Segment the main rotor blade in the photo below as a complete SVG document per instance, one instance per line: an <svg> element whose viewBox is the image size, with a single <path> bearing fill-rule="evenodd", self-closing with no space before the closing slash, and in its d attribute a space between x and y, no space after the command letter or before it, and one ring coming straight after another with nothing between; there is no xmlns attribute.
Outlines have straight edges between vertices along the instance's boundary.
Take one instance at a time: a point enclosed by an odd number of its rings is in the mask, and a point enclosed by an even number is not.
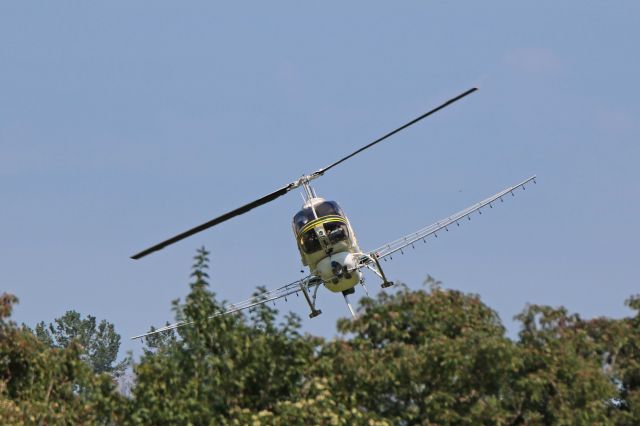
<svg viewBox="0 0 640 426"><path fill-rule="evenodd" d="M438 111L457 101L478 90L476 86L449 100L398 128L388 133L376 140L361 148L341 159L315 172L314 175L322 175L327 171L363 151L373 146L395 134L414 124Z"/></svg>
<svg viewBox="0 0 640 426"><path fill-rule="evenodd" d="M245 213L254 208L272 201L287 193L292 189L296 187L296 183L294 182L265 196L242 206L182 233L144 250L130 257L136 260L162 249L183 239L219 224L234 217Z"/></svg>
<svg viewBox="0 0 640 426"><path fill-rule="evenodd" d="M136 260L202 231L219 224L234 217L245 213L254 208L274 200L300 185L302 181L296 181L278 190L200 225L155 245L130 257ZM307 182L322 175L327 171L350 158L397 133L436 112L478 90L474 87L459 95L449 100L398 128L341 159L303 178Z"/></svg>

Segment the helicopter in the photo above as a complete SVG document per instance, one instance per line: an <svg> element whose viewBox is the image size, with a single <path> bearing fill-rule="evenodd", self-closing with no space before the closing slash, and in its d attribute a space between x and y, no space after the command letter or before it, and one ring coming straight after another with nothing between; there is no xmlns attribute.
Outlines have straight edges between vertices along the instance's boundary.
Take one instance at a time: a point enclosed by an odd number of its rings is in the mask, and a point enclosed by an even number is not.
<svg viewBox="0 0 640 426"><path fill-rule="evenodd" d="M478 90L475 86L443 103L335 162L310 174L305 175L275 191L135 254L130 258L137 260L182 240L270 202L301 186L305 203L293 217L292 228L302 264L309 268L309 274L303 278L272 290L265 291L244 301L229 305L212 317L226 315L302 293L310 309L309 317L313 318L323 313L316 305L318 291L321 286L334 293L341 293L353 318L357 315L348 297L355 292L355 287L360 283L368 294L362 271L369 269L381 280L381 287L386 288L395 284L387 278L380 261L392 260L394 254L410 246L415 248L415 244L432 236L437 237L440 231L448 232L450 226L459 226L463 219L471 220L471 215L477 211L481 215L484 207L492 208L497 201L503 202L506 195L515 195L514 191L536 181L536 175L532 176L448 217L371 251L362 251L350 221L338 203L318 196L311 185L312 181L322 176L328 171L356 155ZM192 323L180 321L131 338L137 339L164 332Z"/></svg>

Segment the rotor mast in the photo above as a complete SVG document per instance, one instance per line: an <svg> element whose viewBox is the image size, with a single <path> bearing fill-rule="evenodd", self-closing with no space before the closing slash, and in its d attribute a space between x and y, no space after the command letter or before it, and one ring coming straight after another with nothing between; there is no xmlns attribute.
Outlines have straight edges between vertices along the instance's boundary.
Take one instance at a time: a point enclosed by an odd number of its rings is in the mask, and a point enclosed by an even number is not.
<svg viewBox="0 0 640 426"><path fill-rule="evenodd" d="M309 175L305 175L298 180L295 184L295 187L302 186L304 191L305 200L305 204L310 204L311 200L318 197L310 182L310 181L320 176L319 174L315 173Z"/></svg>

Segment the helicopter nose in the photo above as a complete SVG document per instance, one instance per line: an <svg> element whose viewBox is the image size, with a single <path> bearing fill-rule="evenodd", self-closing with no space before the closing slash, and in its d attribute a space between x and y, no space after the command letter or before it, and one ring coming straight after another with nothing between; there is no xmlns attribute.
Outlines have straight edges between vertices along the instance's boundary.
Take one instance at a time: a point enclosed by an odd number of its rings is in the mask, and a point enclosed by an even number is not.
<svg viewBox="0 0 640 426"><path fill-rule="evenodd" d="M348 252L338 252L326 257L318 262L315 272L327 283L340 286L339 290L352 286L360 279L360 273L354 270L357 258L352 254ZM330 290L337 291L334 287L330 287Z"/></svg>

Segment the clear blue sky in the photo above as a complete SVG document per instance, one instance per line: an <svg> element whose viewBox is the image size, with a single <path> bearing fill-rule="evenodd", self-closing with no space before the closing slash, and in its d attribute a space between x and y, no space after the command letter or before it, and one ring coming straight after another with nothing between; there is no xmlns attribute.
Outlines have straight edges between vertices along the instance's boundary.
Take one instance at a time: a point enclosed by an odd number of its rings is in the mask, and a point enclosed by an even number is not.
<svg viewBox="0 0 640 426"><path fill-rule="evenodd" d="M70 308L112 321L124 338L123 349L140 348L126 338L171 319L170 300L186 295L192 255L201 244L211 250L213 289L229 302L245 299L257 285L278 286L299 277L300 263L289 223L302 201L296 193L140 261L128 259L137 251L279 187L338 158L467 88L478 84L481 91L332 171L315 185L321 195L339 201L349 215L364 249L370 249L450 214L534 173L540 178L530 190L387 266L388 275L418 289L428 273L443 281L444 286L478 294L499 313L512 334L518 331L512 319L527 303L562 305L586 317L628 315L623 301L638 290L640 192L637 180L639 150L640 2L573 1L499 2L232 2L223 6L217 2L1 2L0 12L0 288L21 298L13 318L31 325L41 320L50 321ZM324 314L311 322L302 299L281 306L301 314L308 333L333 336L336 318L349 315L341 296L322 291L319 302ZM369 290L379 291L378 283L370 278Z"/></svg>

